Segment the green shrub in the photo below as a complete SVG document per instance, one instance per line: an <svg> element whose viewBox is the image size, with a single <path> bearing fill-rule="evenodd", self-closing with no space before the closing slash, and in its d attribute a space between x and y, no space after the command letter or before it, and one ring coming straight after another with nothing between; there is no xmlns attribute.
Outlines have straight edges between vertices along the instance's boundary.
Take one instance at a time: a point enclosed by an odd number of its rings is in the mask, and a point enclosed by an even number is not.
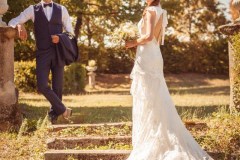
<svg viewBox="0 0 240 160"><path fill-rule="evenodd" d="M78 93L84 91L85 86L86 72L85 66L79 63L75 63L69 66L65 67L64 80L64 93Z"/></svg>
<svg viewBox="0 0 240 160"><path fill-rule="evenodd" d="M195 137L199 144L204 148L209 151L221 153L230 154L238 153L240 146L240 114L238 113L230 114L225 111L220 111L222 112L217 112L212 115L214 116L207 120L208 129L205 131L195 132Z"/></svg>
<svg viewBox="0 0 240 160"><path fill-rule="evenodd" d="M19 62L15 62L15 73L14 71L15 77L15 83L18 89L24 92L37 92L37 88L36 71L36 62L34 61L21 61ZM64 79L63 92L66 93L72 94L77 93L84 91L85 85L85 81L86 75L85 66L79 63L75 63L71 65L64 68ZM49 79L51 80L51 75Z"/></svg>
<svg viewBox="0 0 240 160"><path fill-rule="evenodd" d="M34 61L30 61L24 62L26 61L21 61L19 62L15 62L15 69L14 73L15 79L15 83L18 89L19 89L24 92L36 92L37 90L36 70L36 62Z"/></svg>
<svg viewBox="0 0 240 160"><path fill-rule="evenodd" d="M215 40L210 40L202 41L196 38L195 38L188 42L183 42L179 41L176 37L170 36L166 37L165 45L161 46L161 50L164 62L164 73L179 73L190 72L208 74L222 74L227 75L229 72L229 64L227 44L227 40L222 38ZM94 56L95 55L93 59L97 60L98 66L97 72L110 73L116 74L123 73L130 73L132 69L134 62L129 56L129 50L114 48L109 48L105 51L99 50L94 51Z"/></svg>
<svg viewBox="0 0 240 160"><path fill-rule="evenodd" d="M105 63L101 61L103 59L98 59L98 67L99 65L98 71L101 72L115 74L126 73L130 73L133 67L134 61L130 56L131 54L130 50L120 49L108 49L108 51L109 55L108 55L105 68L102 68L102 64ZM107 59L103 60L105 61Z"/></svg>
<svg viewBox="0 0 240 160"><path fill-rule="evenodd" d="M199 40L195 38L188 42L181 42L177 39L173 37L169 36L166 39L165 45L161 47L164 63L164 72L175 73L190 72L208 74L223 74L228 75L228 69L229 63L227 49L227 43L226 39L213 40L203 41Z"/></svg>

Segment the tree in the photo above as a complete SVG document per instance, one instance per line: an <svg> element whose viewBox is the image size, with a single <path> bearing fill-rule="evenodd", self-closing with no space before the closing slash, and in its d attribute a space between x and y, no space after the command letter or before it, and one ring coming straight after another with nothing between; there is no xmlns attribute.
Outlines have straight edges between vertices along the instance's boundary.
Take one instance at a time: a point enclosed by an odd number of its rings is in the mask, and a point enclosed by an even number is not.
<svg viewBox="0 0 240 160"><path fill-rule="evenodd" d="M218 32L217 27L227 22L226 18L224 14L224 9L218 1L206 0L174 0L170 2L166 0L162 2L164 9L165 7L170 15L169 18L170 25L172 29L172 33L167 39L167 43L170 43L164 51L163 53L165 57L165 63L168 58L172 59L176 54L176 59L171 62L172 63L180 61L177 58L181 58L183 63L176 63L180 66L174 68L182 69L182 71L186 71L206 73L228 73L228 67L227 44L226 39ZM171 66L171 64L167 62L164 66ZM181 43L176 43L177 40ZM170 58L169 53L171 56Z"/></svg>
<svg viewBox="0 0 240 160"><path fill-rule="evenodd" d="M168 11L169 21L168 35L166 37L166 42L162 49L165 62L165 70L172 72L183 72L220 73L228 73L228 65L227 46L226 41L222 35L217 31L217 27L226 23L226 19L224 15L224 10L220 7L220 3L212 0L161 0L162 7ZM99 70L110 72L114 70L111 66L117 66L112 64L116 60L120 67L126 63L120 64L119 57L124 59L124 51L120 51L115 48L109 48L109 41L111 38L111 32L123 22L128 21L138 22L141 18L144 7L141 0L55 0L55 2L60 3L66 6L73 20L75 35L78 37L81 56L81 61L86 64L89 59L94 59L98 61ZM28 41L24 42L17 41L15 51L15 60L32 60L34 57L34 37L30 35ZM20 1L8 0L10 7L9 13L4 17L7 21L16 16L24 9L30 5L37 2L33 0ZM30 22L25 25L29 31L32 31L32 23ZM119 69L127 72L131 69ZM132 61L127 61L127 63L132 63ZM130 64L126 66L132 66Z"/></svg>
<svg viewBox="0 0 240 160"><path fill-rule="evenodd" d="M121 22L128 20L136 21L136 19L139 19L139 16L135 16L141 14L141 6L139 1L133 0L93 0L89 1L77 0L59 0L59 2L67 7L75 20L75 35L80 38L82 43L86 45L89 49L88 55L85 56L84 60L92 59L96 59L98 55L91 50L100 49L98 50L105 48L107 42L106 39L114 28L120 25Z"/></svg>

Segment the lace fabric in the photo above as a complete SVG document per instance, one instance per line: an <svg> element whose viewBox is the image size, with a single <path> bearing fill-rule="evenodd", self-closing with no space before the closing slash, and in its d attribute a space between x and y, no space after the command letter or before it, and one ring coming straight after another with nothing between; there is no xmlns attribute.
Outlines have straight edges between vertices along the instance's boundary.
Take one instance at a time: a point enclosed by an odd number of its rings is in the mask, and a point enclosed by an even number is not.
<svg viewBox="0 0 240 160"><path fill-rule="evenodd" d="M203 159L213 160L197 143L190 133L185 127L175 107L170 95L163 73L163 61L160 49L154 38L152 41L146 44L138 46L134 66L130 76L132 77L131 93L133 97L133 111L132 115L133 119L133 131L132 136L133 142L133 149L127 160L205 160ZM156 11L157 15L156 18L159 18L162 13L164 14L164 10L159 7L149 7L149 9ZM141 34L142 19L138 26L140 34ZM163 20L164 25L166 28L167 20Z"/></svg>

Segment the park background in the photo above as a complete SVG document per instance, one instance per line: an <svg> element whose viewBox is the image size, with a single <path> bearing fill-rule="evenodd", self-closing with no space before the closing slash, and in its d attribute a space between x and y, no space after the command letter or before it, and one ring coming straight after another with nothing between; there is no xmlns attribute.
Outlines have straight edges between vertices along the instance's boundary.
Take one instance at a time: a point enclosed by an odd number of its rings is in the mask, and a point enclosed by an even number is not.
<svg viewBox="0 0 240 160"><path fill-rule="evenodd" d="M227 154L239 154L240 142L239 114L233 116L229 112L229 66L227 38L218 31L218 27L229 22L230 17L227 8L226 1L202 0L161 0L162 7L168 11L169 23L165 40L165 45L161 46L164 62L164 70L168 86L177 109L186 125L198 123L203 124L200 128L189 128L194 137L203 148L210 152L221 153L221 159L228 159ZM124 22L129 21L136 23L140 20L144 7L143 1L131 0L54 0L66 7L72 17L75 34L79 39L78 43L81 57L79 62L66 67L64 81L64 103L74 111L72 123L102 123L131 122L132 99L129 93L131 81L129 77L133 64L129 51L112 44L111 39L114 29ZM45 117L49 108L49 104L42 95L37 94L35 69L35 45L33 33L33 23L29 22L25 25L30 34L27 41L15 40L15 83L19 91L19 102L25 119L19 131L0 133L0 144L1 155L0 159L43 159L44 153L47 149L46 138L57 136L63 137L87 135L113 135L117 134L130 135L131 131L128 127L108 129L99 128L90 132L86 129L73 130L68 129L55 133L49 132L48 123ZM39 2L39 0L26 0L22 1L8 0L10 9L3 19L7 22L30 5ZM91 150L104 149L131 149L131 143L110 143L102 145L91 145L85 148L74 147L74 149L87 149ZM85 68L89 64L89 60L95 60L97 68L96 84L95 89L91 89L87 80L87 72ZM60 119L59 123L70 123Z"/></svg>

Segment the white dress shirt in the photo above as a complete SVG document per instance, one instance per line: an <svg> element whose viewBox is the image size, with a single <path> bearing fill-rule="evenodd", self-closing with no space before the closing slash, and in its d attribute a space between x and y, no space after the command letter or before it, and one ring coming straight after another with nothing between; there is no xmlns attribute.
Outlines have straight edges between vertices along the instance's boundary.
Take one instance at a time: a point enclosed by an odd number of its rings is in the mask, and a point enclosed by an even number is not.
<svg viewBox="0 0 240 160"><path fill-rule="evenodd" d="M35 14L34 16L34 6L32 5L30 6L22 12L21 13L18 17L14 18L10 21L8 25L14 28L19 24L23 24L29 20L31 19L34 23ZM64 29L64 30L73 34L74 33L73 30L72 23L69 14L67 10L64 6L60 6L62 7L62 21ZM49 22L52 16L53 8L54 7L52 7L46 6L48 7L43 8L45 14L48 20ZM41 1L43 7L43 4L46 2ZM52 3L54 2L49 2Z"/></svg>

